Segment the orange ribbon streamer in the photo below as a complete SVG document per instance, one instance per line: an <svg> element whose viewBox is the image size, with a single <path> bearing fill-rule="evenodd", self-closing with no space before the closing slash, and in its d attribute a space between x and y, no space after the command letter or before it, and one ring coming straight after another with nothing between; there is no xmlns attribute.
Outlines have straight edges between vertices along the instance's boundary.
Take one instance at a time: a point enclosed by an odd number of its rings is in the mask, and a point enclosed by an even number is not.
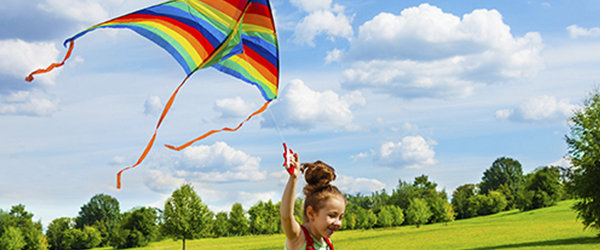
<svg viewBox="0 0 600 250"><path fill-rule="evenodd" d="M171 107L177 94L180 89L190 77L190 75L188 75L176 89L166 104L164 109L158 122L153 135L142 154L138 160L134 165L127 167L121 170L117 174L117 189L121 189L121 174L126 170L132 169L140 164L145 158L154 144L158 130Z"/></svg>
<svg viewBox="0 0 600 250"><path fill-rule="evenodd" d="M240 123L237 127L233 128L225 127L221 129L217 130L212 130L195 139L177 147L175 146L165 144L165 148L166 147L173 150L180 151L188 147L194 143L207 137L213 134L225 131L230 132L234 132L238 130L245 122L249 121L252 117L265 111L270 103L270 101L268 101L259 109L253 113L246 119Z"/></svg>
<svg viewBox="0 0 600 250"><path fill-rule="evenodd" d="M153 135L142 154L138 160L134 165L127 167L121 170L117 174L117 189L121 189L121 174L125 171L133 168L139 165L143 161L150 151L155 141L158 130L162 122L166 116L170 109L173 103L176 96L180 89L190 77L189 74L177 88L172 95L166 104L156 127ZM239 124L236 128L230 128L226 127L222 129L218 130L212 130L197 138L184 144L181 146L177 147L165 144L166 147L173 150L180 151L188 147L194 143L207 137L213 134L224 131L233 132L237 131L245 122L249 121L252 117L265 111L270 101L268 101L259 109L253 113L246 119Z"/></svg>
<svg viewBox="0 0 600 250"><path fill-rule="evenodd" d="M52 63L51 65L44 69L39 69L29 74L25 79L28 82L32 82L34 79L33 75L39 74L46 73L53 70L54 69L63 66L67 59L70 58L72 51L74 47L74 42L72 39L69 44L69 48L65 57L61 63Z"/></svg>

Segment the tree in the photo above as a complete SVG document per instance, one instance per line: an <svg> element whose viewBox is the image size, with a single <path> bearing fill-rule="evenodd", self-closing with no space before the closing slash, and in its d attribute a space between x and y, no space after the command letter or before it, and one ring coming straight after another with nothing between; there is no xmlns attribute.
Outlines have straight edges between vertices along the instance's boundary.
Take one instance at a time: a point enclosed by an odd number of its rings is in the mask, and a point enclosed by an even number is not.
<svg viewBox="0 0 600 250"><path fill-rule="evenodd" d="M157 226L158 214L157 209L146 207L138 207L129 212L124 213L123 218L120 223L118 230L116 230L112 239L112 245L121 248L130 248L147 246L148 244L156 239L158 235L158 224Z"/></svg>
<svg viewBox="0 0 600 250"><path fill-rule="evenodd" d="M259 201L258 203L249 209L248 213L250 217L250 225L251 229L254 234L272 234L280 231L280 219L278 211L278 205L275 204L274 205L270 199L268 202Z"/></svg>
<svg viewBox="0 0 600 250"><path fill-rule="evenodd" d="M473 184L466 184L458 187L453 193L451 202L455 210L457 219L465 219L471 217L469 210L469 205L468 200L477 194L476 186Z"/></svg>
<svg viewBox="0 0 600 250"><path fill-rule="evenodd" d="M63 240L65 231L69 230L69 229L73 228L74 224L73 220L67 217L58 218L53 220L48 226L46 233L49 242L51 246L49 250L59 250L66 249L66 246L64 246L62 240Z"/></svg>
<svg viewBox="0 0 600 250"><path fill-rule="evenodd" d="M342 220L342 229L349 229L351 230L356 228L357 221L357 217L355 213L347 211Z"/></svg>
<svg viewBox="0 0 600 250"><path fill-rule="evenodd" d="M377 225L381 227L389 227L393 225L394 221L394 219L390 208L386 206L381 208L379 213L377 216Z"/></svg>
<svg viewBox="0 0 600 250"><path fill-rule="evenodd" d="M93 248L97 246L101 243L102 239L101 233L95 228L90 226L84 226L83 229L72 228L65 231L62 238L61 243L65 250L74 250L89 249Z"/></svg>
<svg viewBox="0 0 600 250"><path fill-rule="evenodd" d="M393 226L401 226L404 221L404 216L403 211L401 208L394 205L391 205L389 208L391 212L393 220Z"/></svg>
<svg viewBox="0 0 600 250"><path fill-rule="evenodd" d="M20 204L18 205L12 206L11 210L7 213L1 210L0 211L0 236L4 237L2 245L3 244L8 247L17 247L21 245L21 237L25 244L20 250L45 250L47 247L47 241L45 236L43 235L41 222L35 222L31 219L35 216L31 213L25 210L25 205Z"/></svg>
<svg viewBox="0 0 600 250"><path fill-rule="evenodd" d="M216 237L223 237L228 235L228 231L230 227L228 221L229 221L227 212L221 211L216 214L216 216L215 220L213 224L213 235Z"/></svg>
<svg viewBox="0 0 600 250"><path fill-rule="evenodd" d="M600 230L600 191L600 181L600 141L600 90L595 88L583 102L584 105L582 109L576 110L570 119L571 123L570 132L571 136L566 136L570 156L575 167L573 179L573 192L579 199L574 207L578 214L578 218L581 219L585 227L597 230Z"/></svg>
<svg viewBox="0 0 600 250"><path fill-rule="evenodd" d="M229 224L230 228L229 232L234 235L239 236L246 235L248 231L248 226L249 224L243 208L241 204L239 203L233 203L231 211L229 217Z"/></svg>
<svg viewBox="0 0 600 250"><path fill-rule="evenodd" d="M536 169L534 172L527 175L523 190L517 199L527 199L527 201L519 200L519 209L528 210L551 206L560 200L563 195L563 189L561 183L561 175L559 167L552 167L544 166Z"/></svg>
<svg viewBox="0 0 600 250"><path fill-rule="evenodd" d="M420 198L413 198L411 201L406 213L406 216L409 223L416 225L418 229L422 224L428 223L426 222L431 218L432 214L427 203L424 199Z"/></svg>
<svg viewBox="0 0 600 250"><path fill-rule="evenodd" d="M25 239L20 229L15 227L10 226L5 228L3 233L0 238L0 249L7 250L22 250L26 245Z"/></svg>
<svg viewBox="0 0 600 250"><path fill-rule="evenodd" d="M185 240L198 238L207 236L211 231L211 223L213 214L202 201L191 185L186 183L172 193L171 197L167 199L163 213L163 218L164 222L163 227L163 231L165 235L173 237L175 240L182 239L183 243L183 250L185 250Z"/></svg>
<svg viewBox="0 0 600 250"><path fill-rule="evenodd" d="M515 199L514 195L520 189L524 179L521 164L516 160L506 157L502 157L495 160L490 168L483 173L482 181L479 186L480 190L479 191L480 194L486 194L491 191L498 190L502 185L507 184L511 194L509 197L506 197L507 201L510 205L514 204Z"/></svg>
<svg viewBox="0 0 600 250"><path fill-rule="evenodd" d="M356 228L359 229L367 229L369 226L369 217L368 210L364 208L360 207L358 207L356 211Z"/></svg>
<svg viewBox="0 0 600 250"><path fill-rule="evenodd" d="M118 226L121 214L118 200L110 195L98 194L92 197L89 202L82 206L77 218L75 218L75 228L82 229L86 226L100 225L96 227L101 230L102 238L101 246L108 246L112 231L113 232ZM105 231L101 229L107 229Z"/></svg>

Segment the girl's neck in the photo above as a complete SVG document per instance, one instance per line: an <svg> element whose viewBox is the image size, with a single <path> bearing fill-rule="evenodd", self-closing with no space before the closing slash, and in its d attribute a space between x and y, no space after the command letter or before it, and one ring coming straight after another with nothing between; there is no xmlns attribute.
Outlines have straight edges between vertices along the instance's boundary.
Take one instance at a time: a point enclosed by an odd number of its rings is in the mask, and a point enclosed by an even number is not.
<svg viewBox="0 0 600 250"><path fill-rule="evenodd" d="M323 237L316 233L315 229L312 226L310 222L308 222L304 225L311 235L315 240L316 241L322 244L325 244L325 241Z"/></svg>

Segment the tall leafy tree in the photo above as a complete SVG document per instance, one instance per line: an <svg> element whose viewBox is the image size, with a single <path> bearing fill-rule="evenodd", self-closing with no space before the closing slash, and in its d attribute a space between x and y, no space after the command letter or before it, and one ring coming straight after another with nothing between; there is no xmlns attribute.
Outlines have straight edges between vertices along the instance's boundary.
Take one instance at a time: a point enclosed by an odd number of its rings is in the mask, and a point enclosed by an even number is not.
<svg viewBox="0 0 600 250"><path fill-rule="evenodd" d="M216 237L222 237L227 236L229 228L231 227L227 224L229 224L228 213L223 211L216 213L216 217L215 220L213 224L213 235Z"/></svg>
<svg viewBox="0 0 600 250"><path fill-rule="evenodd" d="M129 212L124 213L123 218L120 223L119 228L116 234L112 239L113 245L119 248L130 248L147 246L151 242L155 240L158 236L158 212L156 208L142 207L138 207Z"/></svg>
<svg viewBox="0 0 600 250"><path fill-rule="evenodd" d="M79 215L75 220L75 228L82 229L86 226L94 226L99 229L102 235L102 239L101 246L107 246L114 230L117 228L121 217L119 203L117 199L109 195L103 194L95 194L90 200L90 201L82 206L78 214Z"/></svg>
<svg viewBox="0 0 600 250"><path fill-rule="evenodd" d="M62 217L53 220L48 226L46 233L47 238L48 236L48 241L50 245L50 250L60 250L68 248L63 244L63 240L65 232L73 227L74 223L72 219L67 217Z"/></svg>
<svg viewBox="0 0 600 250"><path fill-rule="evenodd" d="M239 203L234 203L232 206L231 211L229 215L229 223L230 228L229 230L230 234L238 236L246 235L248 233L249 223L242 205Z"/></svg>
<svg viewBox="0 0 600 250"><path fill-rule="evenodd" d="M551 206L557 203L562 198L563 190L561 183L561 175L559 167L552 167L544 166L536 169L534 172L527 175L522 193L519 197L520 199L524 198L529 200L520 202L520 209L529 210Z"/></svg>
<svg viewBox="0 0 600 250"><path fill-rule="evenodd" d="M22 245L21 242L25 243L22 247L17 249L24 250L41 250L47 248L47 243L46 236L43 235L41 222L35 222L31 219L35 216L31 213L25 210L25 205L20 204L18 205L12 206L11 210L7 213L1 210L0 211L0 236L2 236L2 243L7 247L17 247Z"/></svg>
<svg viewBox="0 0 600 250"><path fill-rule="evenodd" d="M0 237L0 249L7 250L21 250L27 245L25 241L25 239L22 232L19 228L10 226L4 228L4 232L3 233Z"/></svg>
<svg viewBox="0 0 600 250"><path fill-rule="evenodd" d="M420 198L413 198L411 201L409 206L406 212L406 216L409 223L416 225L418 229L422 224L426 224L432 215L432 214L427 203L424 199Z"/></svg>
<svg viewBox="0 0 600 250"><path fill-rule="evenodd" d="M579 199L574 207L578 213L578 218L582 219L584 226L588 228L600 230L600 191L600 163L600 90L595 88L583 102L584 105L582 109L576 110L571 118L570 136L565 137L567 142L572 162L575 167L573 179L573 192Z"/></svg>
<svg viewBox="0 0 600 250"><path fill-rule="evenodd" d="M457 187L452 195L452 199L451 202L456 213L456 219L465 219L471 217L469 210L469 199L477 194L476 186L473 184L467 184Z"/></svg>
<svg viewBox="0 0 600 250"><path fill-rule="evenodd" d="M165 235L173 237L175 239L182 239L183 243L183 250L185 250L185 243L186 239L193 239L207 236L211 231L211 225L213 214L202 201L191 185L186 183L172 193L171 197L167 199L163 213L163 231Z"/></svg>
<svg viewBox="0 0 600 250"><path fill-rule="evenodd" d="M505 157L500 157L493 162L491 167L483 173L482 181L479 186L479 194L485 194L500 189L502 185L507 185L510 191L510 196L506 198L508 203L513 204L515 199L514 195L521 188L524 178L521 163L514 159Z"/></svg>

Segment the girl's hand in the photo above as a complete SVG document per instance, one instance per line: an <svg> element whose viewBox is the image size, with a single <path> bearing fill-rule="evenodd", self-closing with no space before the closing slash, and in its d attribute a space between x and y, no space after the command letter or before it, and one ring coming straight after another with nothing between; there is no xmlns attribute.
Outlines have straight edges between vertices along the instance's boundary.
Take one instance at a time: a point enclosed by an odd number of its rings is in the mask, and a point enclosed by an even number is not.
<svg viewBox="0 0 600 250"><path fill-rule="evenodd" d="M299 176L300 168L302 166L300 166L298 153L294 153L293 156L292 158L291 156L290 166L293 170L294 171L289 173L296 178Z"/></svg>

